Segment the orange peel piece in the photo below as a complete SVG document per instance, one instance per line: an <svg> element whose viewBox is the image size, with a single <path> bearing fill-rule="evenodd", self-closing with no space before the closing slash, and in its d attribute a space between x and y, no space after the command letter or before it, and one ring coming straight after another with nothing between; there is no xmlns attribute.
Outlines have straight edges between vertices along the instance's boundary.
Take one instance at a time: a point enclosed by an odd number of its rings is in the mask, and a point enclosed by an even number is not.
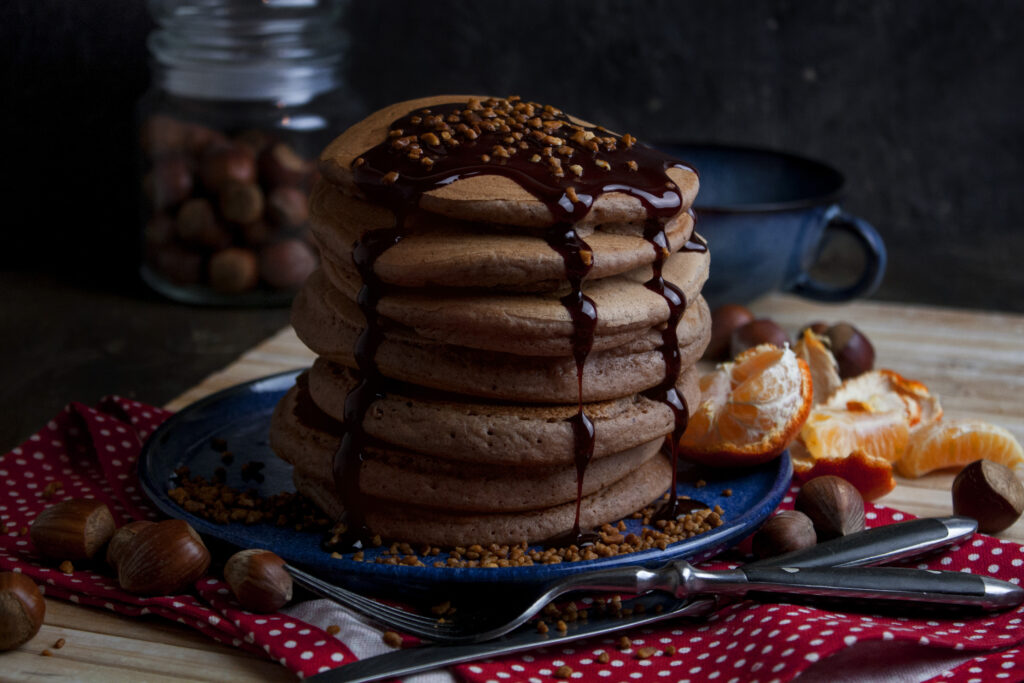
<svg viewBox="0 0 1024 683"><path fill-rule="evenodd" d="M747 350L731 362L721 364L700 379L701 401L691 414L688 426L679 443L681 455L690 460L714 466L747 466L762 463L779 456L796 436L810 411L813 391L810 370L806 362L796 356L792 349L763 344Z"/></svg>
<svg viewBox="0 0 1024 683"><path fill-rule="evenodd" d="M838 476L848 481L855 486L865 500L875 500L894 490L896 483L893 474L893 465L888 460L870 455L860 450L856 450L845 456L839 457L814 458L797 444L790 447L795 477L802 482L821 476L830 475Z"/></svg>
<svg viewBox="0 0 1024 683"><path fill-rule="evenodd" d="M896 464L896 470L903 477L916 478L935 470L953 467L962 467L978 459L988 459L1015 470L1020 474L1024 473L1024 450L1012 433L1002 427L978 420L952 420L933 423L914 432L904 455Z"/></svg>

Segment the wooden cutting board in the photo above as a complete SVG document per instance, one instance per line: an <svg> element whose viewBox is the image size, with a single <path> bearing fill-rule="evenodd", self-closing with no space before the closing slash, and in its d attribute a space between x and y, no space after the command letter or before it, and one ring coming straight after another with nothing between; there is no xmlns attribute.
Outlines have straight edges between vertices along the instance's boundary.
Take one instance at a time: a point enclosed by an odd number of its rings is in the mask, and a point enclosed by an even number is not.
<svg viewBox="0 0 1024 683"><path fill-rule="evenodd" d="M877 352L877 367L890 368L907 377L921 381L941 397L947 418L977 417L1005 427L1024 443L1024 316L870 302L825 306L789 296L771 295L751 305L757 315L771 317L792 334L812 321L851 321L871 339ZM121 681L294 679L279 665L216 644L190 630L159 620L131 619L54 600L47 600L47 619L38 636L20 649L0 656L0 677L23 679L51 676L101 681ZM175 411L213 392L250 379L311 364L313 356L288 328L244 354L238 361L212 375L167 405ZM878 502L924 517L951 514L950 486L954 473L941 472L913 480L900 480L896 489ZM1024 543L1024 519L999 535L1003 538ZM49 658L38 654L61 637L68 643Z"/></svg>

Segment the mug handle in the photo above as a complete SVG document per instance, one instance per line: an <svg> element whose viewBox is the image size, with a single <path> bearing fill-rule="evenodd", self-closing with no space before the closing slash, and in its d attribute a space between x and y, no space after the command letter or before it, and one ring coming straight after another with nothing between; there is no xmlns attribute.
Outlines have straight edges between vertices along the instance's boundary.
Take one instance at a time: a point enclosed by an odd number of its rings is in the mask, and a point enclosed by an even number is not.
<svg viewBox="0 0 1024 683"><path fill-rule="evenodd" d="M841 230L855 238L865 257L865 268L856 282L850 285L838 287L822 283L803 273L791 291L800 296L824 302L839 302L869 295L878 287L885 272L887 260L887 253L881 237L872 225L860 218L844 212L837 206L833 206L825 216L827 221L822 236L829 230Z"/></svg>

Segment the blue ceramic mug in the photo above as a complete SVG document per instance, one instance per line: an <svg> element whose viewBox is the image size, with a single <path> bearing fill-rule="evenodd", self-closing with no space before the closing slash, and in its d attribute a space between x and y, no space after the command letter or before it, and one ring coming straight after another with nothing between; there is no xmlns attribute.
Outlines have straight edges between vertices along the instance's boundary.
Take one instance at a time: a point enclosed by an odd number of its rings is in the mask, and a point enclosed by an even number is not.
<svg viewBox="0 0 1024 683"><path fill-rule="evenodd" d="M840 172L824 164L787 153L731 146L690 144L667 144L660 147L696 168L700 176L700 189L695 205L698 232L708 240L711 256L711 275L702 292L713 308L725 303L745 303L771 291L787 292L824 302L840 302L872 294L885 273L886 251L881 237L869 223L842 210L838 203L844 179ZM837 285L819 281L810 274L825 247L838 230L850 236L856 249L862 252L861 270L852 283Z"/></svg>

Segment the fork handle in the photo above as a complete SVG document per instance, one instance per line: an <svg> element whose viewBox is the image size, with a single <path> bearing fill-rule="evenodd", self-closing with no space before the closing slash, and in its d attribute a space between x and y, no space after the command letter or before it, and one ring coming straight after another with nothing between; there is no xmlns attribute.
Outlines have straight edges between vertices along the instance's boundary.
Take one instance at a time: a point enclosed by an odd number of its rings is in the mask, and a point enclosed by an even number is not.
<svg viewBox="0 0 1024 683"><path fill-rule="evenodd" d="M732 595L744 595L750 592L778 593L815 596L832 599L868 600L969 607L991 610L1005 609L1024 602L1024 590L1016 585L989 577L953 572L882 567L860 568L805 567L775 567L759 566L719 572L711 572L682 568L684 586L700 593L714 593Z"/></svg>

